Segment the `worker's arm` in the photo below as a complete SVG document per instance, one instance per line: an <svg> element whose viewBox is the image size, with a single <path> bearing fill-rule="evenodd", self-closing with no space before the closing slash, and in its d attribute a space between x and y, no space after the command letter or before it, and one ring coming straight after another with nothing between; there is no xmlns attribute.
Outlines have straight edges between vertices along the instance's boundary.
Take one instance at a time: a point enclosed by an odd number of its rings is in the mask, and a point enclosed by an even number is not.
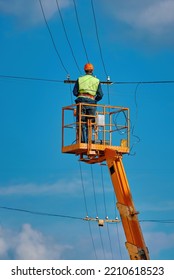
<svg viewBox="0 0 174 280"><path fill-rule="evenodd" d="M102 99L103 95L103 93L102 88L100 83L99 82L98 88L96 94L95 100L98 101L100 101Z"/></svg>
<svg viewBox="0 0 174 280"><path fill-rule="evenodd" d="M77 80L74 86L73 91L73 95L77 97L78 95L79 88L78 81L79 80Z"/></svg>

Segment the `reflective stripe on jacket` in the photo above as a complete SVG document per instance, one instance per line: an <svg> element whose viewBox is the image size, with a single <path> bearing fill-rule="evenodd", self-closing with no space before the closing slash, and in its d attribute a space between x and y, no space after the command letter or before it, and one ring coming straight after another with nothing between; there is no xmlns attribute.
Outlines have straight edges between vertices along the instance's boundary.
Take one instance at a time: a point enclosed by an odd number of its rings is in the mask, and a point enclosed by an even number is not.
<svg viewBox="0 0 174 280"><path fill-rule="evenodd" d="M78 81L79 91L78 89L79 95L77 96L80 96L80 93L87 93L93 96L95 96L98 89L99 84L100 80L91 75L85 75L81 77L79 77Z"/></svg>

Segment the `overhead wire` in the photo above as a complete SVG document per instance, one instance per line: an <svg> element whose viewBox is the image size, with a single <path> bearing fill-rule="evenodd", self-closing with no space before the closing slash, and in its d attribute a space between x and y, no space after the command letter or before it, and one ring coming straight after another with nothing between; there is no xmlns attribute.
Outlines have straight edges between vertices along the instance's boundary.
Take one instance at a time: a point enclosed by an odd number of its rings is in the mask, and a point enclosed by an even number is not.
<svg viewBox="0 0 174 280"><path fill-rule="evenodd" d="M86 57L88 63L89 61L90 63L89 58L85 44L83 36L81 27L78 15L77 8L75 0L73 0L75 13L76 18L78 27L79 29L80 34L82 43Z"/></svg>
<svg viewBox="0 0 174 280"><path fill-rule="evenodd" d="M96 197L96 193L95 189L94 180L93 167L91 164L91 175L93 190L95 204L95 208L97 217L99 216L98 213L98 209Z"/></svg>
<svg viewBox="0 0 174 280"><path fill-rule="evenodd" d="M118 225L118 223L115 223L116 229L116 233L118 234L116 234L118 241L118 247L121 260L123 259L122 251L121 248L120 235Z"/></svg>
<svg viewBox="0 0 174 280"><path fill-rule="evenodd" d="M115 223L116 231L116 235L118 242L117 241L118 247L120 258L122 261L123 257L121 247L120 236L119 227L118 223ZM114 207L115 219L117 219L118 213L118 211L116 205L116 199L115 192L113 192L113 203Z"/></svg>
<svg viewBox="0 0 174 280"><path fill-rule="evenodd" d="M82 217L73 216L69 215L56 214L54 213L44 212L31 210L27 210L22 208L18 208L5 206L0 206L0 210L1 209L9 211L21 212L30 214L35 215L53 217L63 218L79 220L84 221L84 218ZM174 219L143 219L138 221L141 222L159 223L174 224Z"/></svg>
<svg viewBox="0 0 174 280"><path fill-rule="evenodd" d="M42 3L42 2L43 1L39 0L40 6L44 20L48 31L52 42L54 48L56 53L63 68L67 75L68 73L68 71L64 64L60 54L59 54L58 50L56 46L56 44L53 37L52 33L48 24L44 10Z"/></svg>
<svg viewBox="0 0 174 280"><path fill-rule="evenodd" d="M73 101L73 96L72 87L70 83L69 88L70 95L71 103L71 104L75 103ZM75 115L74 118L75 120Z"/></svg>
<svg viewBox="0 0 174 280"><path fill-rule="evenodd" d="M110 85L107 84L107 91L108 101L108 105L110 105L111 104L110 99Z"/></svg>
<svg viewBox="0 0 174 280"><path fill-rule="evenodd" d="M95 206L97 217L98 218L99 216L97 204L96 195L95 187L94 182L93 168L91 164L91 173L92 183L94 196ZM99 226L99 232L101 245L104 257L106 260L106 253L105 255L104 245L101 232L101 228Z"/></svg>
<svg viewBox="0 0 174 280"><path fill-rule="evenodd" d="M135 113L135 119L134 123L131 128L131 133L133 137L137 139L137 141L133 143L131 147L130 146L130 151L129 155L135 155L135 153L133 154L131 154L131 152L134 146L140 142L141 140L139 136L135 135L134 130L135 132L135 128L138 118L138 106L137 99L138 87L139 87L141 83L138 83L136 86L134 94L134 100L136 109L134 110L136 110Z"/></svg>
<svg viewBox="0 0 174 280"><path fill-rule="evenodd" d="M145 220L140 220L140 222L146 222L150 223L148 222L153 223L161 223L170 224L174 224L174 219L169 219L163 220L165 219L157 220L153 219L155 220L150 219L152 220L147 220L143 219Z"/></svg>
<svg viewBox="0 0 174 280"><path fill-rule="evenodd" d="M155 81L120 81L112 82L112 84L141 84L139 83L144 84L161 84L170 83L174 83L174 80L157 80Z"/></svg>
<svg viewBox="0 0 174 280"><path fill-rule="evenodd" d="M61 11L58 1L59 0L56 0L57 7L61 21L65 35L67 41L71 52L73 58L77 68L80 74L81 74L81 71L75 56L72 46L70 42L66 28L64 22Z"/></svg>
<svg viewBox="0 0 174 280"><path fill-rule="evenodd" d="M94 21L96 34L96 36L97 40L100 54L101 59L105 75L106 75L108 81L109 79L110 81L110 78L106 70L106 66L104 61L103 54L100 41L99 36L98 27L96 17L93 1L94 0L91 0L91 4ZM110 105L110 86L111 85L107 84L107 91L108 101L108 105Z"/></svg>
<svg viewBox="0 0 174 280"><path fill-rule="evenodd" d="M107 74L106 67L104 62L102 50L99 38L99 36L97 22L96 18L95 11L93 3L93 0L91 0L91 4L94 21L96 34L96 36L97 40L100 54L101 59L104 71L106 76L108 76Z"/></svg>
<svg viewBox="0 0 174 280"><path fill-rule="evenodd" d="M100 165L101 169L101 176L102 186L103 194L104 206L106 219L108 218L106 204L105 192L104 185L103 172L102 165ZM107 230L109 242L110 248L112 259L114 259L113 254L113 252L111 242L111 237L110 235L108 223L107 224Z"/></svg>
<svg viewBox="0 0 174 280"><path fill-rule="evenodd" d="M104 63L101 47L99 39L97 24L96 19L93 3L91 0L91 2L93 15L94 19L96 34L99 47L100 53L101 58L104 69L106 76L107 76L106 68ZM73 0L74 4L74 5L76 16L77 21L79 29L81 36L83 46L85 51L86 57L89 63L88 53L87 55L87 53L83 38L80 25L78 17L76 5L75 0ZM93 186L94 198L96 210L96 213L98 213L98 209L97 208L95 192L93 176L92 169L91 170ZM100 233L100 238L101 242L104 255L105 258L105 253L102 239L101 232ZM107 225L107 230L108 228L108 223ZM111 247L111 242L110 245ZM98 217L98 214L97 215ZM108 234L109 236L109 233ZM113 254L112 255L113 257Z"/></svg>
<svg viewBox="0 0 174 280"><path fill-rule="evenodd" d="M18 208L9 207L5 206L0 206L0 209L8 210L13 211L15 211L27 213L35 215L46 216L52 217L65 218L79 220L83 220L83 218L74 216L64 215L60 214L56 214L52 213L44 212L29 210Z"/></svg>
<svg viewBox="0 0 174 280"><path fill-rule="evenodd" d="M86 196L84 184L83 180L82 171L81 164L79 161L80 176L81 180L81 184L83 193L85 208L86 212L86 216L90 215L88 214L88 210ZM95 246L95 244L92 232L91 225L92 224L88 223L90 235L91 239L94 252L95 256L96 260L97 258L97 254Z"/></svg>
<svg viewBox="0 0 174 280"><path fill-rule="evenodd" d="M30 80L37 81L38 81L58 83L64 83L64 80L50 79L46 78L30 77L21 76L13 75L6 75L0 74L0 78L18 79ZM112 85L121 84L152 84L170 84L174 83L174 80L161 80L156 81L139 81L135 82L125 81L120 81L112 82Z"/></svg>
<svg viewBox="0 0 174 280"><path fill-rule="evenodd" d="M137 139L132 145L131 145L129 154L127 154L133 156L137 153L133 153L131 152L133 148L133 147L141 141L140 137L134 134L135 127L138 119L138 105L137 98L138 88L141 83L138 83L136 86L134 93L135 111L135 119L133 125L131 120L125 112L126 111L121 111L116 114L113 120L115 126L119 134L122 135L125 133L131 133L132 136ZM126 122L125 123L124 127L126 128L129 127L129 130L126 130L124 131L122 127L121 130L117 124L117 119L121 113L124 117ZM129 122L129 126L128 124Z"/></svg>
<svg viewBox="0 0 174 280"><path fill-rule="evenodd" d="M15 79L27 80L38 81L47 82L60 83L64 83L64 82L63 80L51 79L44 78L32 77L17 76L13 75L0 75L0 78Z"/></svg>

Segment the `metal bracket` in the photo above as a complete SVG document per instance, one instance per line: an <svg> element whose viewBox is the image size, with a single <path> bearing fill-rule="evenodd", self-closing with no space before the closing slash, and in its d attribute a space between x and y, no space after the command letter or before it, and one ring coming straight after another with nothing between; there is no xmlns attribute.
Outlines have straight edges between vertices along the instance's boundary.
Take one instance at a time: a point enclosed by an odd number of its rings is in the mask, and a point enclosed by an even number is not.
<svg viewBox="0 0 174 280"><path fill-rule="evenodd" d="M130 243L126 242L125 244L128 251L130 255L130 258L133 260L147 260L146 254L144 250L144 249L138 247ZM148 250L146 247L147 252L148 254Z"/></svg>
<svg viewBox="0 0 174 280"><path fill-rule="evenodd" d="M76 80L70 80L70 76L66 78L68 79L63 81L65 82L63 83L70 84L75 84L76 82ZM112 85L113 83L113 82L107 79L107 81L100 81L101 84L105 84Z"/></svg>
<svg viewBox="0 0 174 280"><path fill-rule="evenodd" d="M105 221L107 223L116 223L121 221L117 218L113 219L108 219L108 217L107 217L104 219L99 219L98 217L94 218L92 218L87 216L82 220L91 221L97 221L98 222L98 226L104 226Z"/></svg>
<svg viewBox="0 0 174 280"><path fill-rule="evenodd" d="M129 207L120 203L117 203L116 205L118 210L119 210L120 215L125 216L129 218L131 218L135 215L139 214L139 212L135 211L136 210L131 207Z"/></svg>

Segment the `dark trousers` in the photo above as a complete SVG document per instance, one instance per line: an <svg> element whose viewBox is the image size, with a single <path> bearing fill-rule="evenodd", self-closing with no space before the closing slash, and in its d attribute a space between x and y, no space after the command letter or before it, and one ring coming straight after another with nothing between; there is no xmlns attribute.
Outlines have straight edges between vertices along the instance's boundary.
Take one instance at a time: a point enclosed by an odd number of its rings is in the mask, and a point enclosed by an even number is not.
<svg viewBox="0 0 174 280"><path fill-rule="evenodd" d="M81 120L82 124L81 125L81 142L83 143L87 143L88 141L88 119L92 119L91 120L94 124L95 120L95 116L94 118L96 111L96 107L94 106L95 107L88 105L82 105L81 108ZM81 107L77 106L77 122L79 122L79 108Z"/></svg>

